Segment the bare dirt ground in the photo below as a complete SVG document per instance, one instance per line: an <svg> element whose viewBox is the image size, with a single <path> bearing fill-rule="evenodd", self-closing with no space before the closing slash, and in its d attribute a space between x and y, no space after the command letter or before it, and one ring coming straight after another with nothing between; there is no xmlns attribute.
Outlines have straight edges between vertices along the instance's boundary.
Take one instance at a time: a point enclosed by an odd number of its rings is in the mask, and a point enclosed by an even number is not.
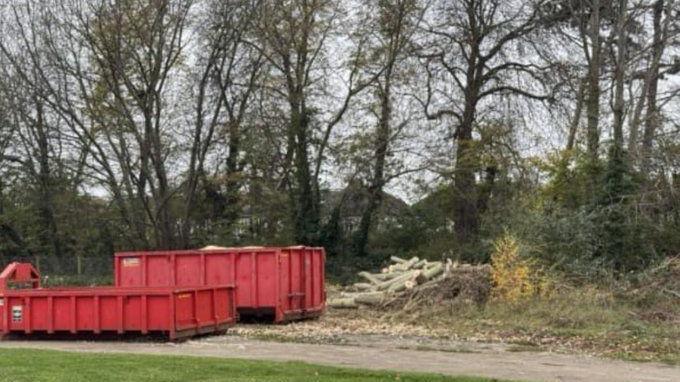
<svg viewBox="0 0 680 382"><path fill-rule="evenodd" d="M269 340L261 340L237 334L219 336L211 336L190 340L182 343L95 341L51 341L17 340L0 342L0 348L33 348L83 352L127 353L233 358L282 361L300 361L317 364L372 369L423 372L531 381L590 381L617 382L621 381L668 382L680 381L680 367L654 363L639 363L602 359L585 355L572 355L543 352L514 351L511 345L481 343L429 338L409 335L401 336L377 334L347 334L335 344L282 342ZM239 327L231 333L252 332L254 327L246 325Z"/></svg>

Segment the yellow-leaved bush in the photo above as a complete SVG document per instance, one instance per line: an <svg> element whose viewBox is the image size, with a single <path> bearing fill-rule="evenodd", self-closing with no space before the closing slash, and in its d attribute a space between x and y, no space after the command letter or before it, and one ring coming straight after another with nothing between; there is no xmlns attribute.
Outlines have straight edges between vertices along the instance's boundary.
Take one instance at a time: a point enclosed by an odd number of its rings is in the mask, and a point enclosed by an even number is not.
<svg viewBox="0 0 680 382"><path fill-rule="evenodd" d="M492 265L492 270L491 274L493 283L492 298L508 301L516 301L531 297L547 290L547 279L543 277L540 268L532 261L521 256L519 242L511 235L506 233L495 241L494 246L494 251L491 257Z"/></svg>

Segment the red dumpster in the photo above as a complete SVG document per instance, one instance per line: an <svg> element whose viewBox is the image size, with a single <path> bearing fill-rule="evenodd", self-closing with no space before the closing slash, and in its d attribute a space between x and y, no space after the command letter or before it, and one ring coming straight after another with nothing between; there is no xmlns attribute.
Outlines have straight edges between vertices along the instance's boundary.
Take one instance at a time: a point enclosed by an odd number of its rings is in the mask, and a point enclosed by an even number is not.
<svg viewBox="0 0 680 382"><path fill-rule="evenodd" d="M223 284L232 284L236 287L235 299L238 316L255 316L271 318L276 323L318 316L324 312L326 298L324 281L325 249L298 246L294 247L248 247L200 250L133 252L116 253L115 258L115 286L207 286Z"/></svg>
<svg viewBox="0 0 680 382"><path fill-rule="evenodd" d="M40 288L38 272L29 264L11 263L0 276L0 338L10 333L89 333L98 334L103 332L128 333L140 333L161 332L167 334L171 340L194 335L222 331L235 322L234 289L229 285L198 287L144 287L128 288L106 287L84 288ZM10 289L23 284L32 289Z"/></svg>

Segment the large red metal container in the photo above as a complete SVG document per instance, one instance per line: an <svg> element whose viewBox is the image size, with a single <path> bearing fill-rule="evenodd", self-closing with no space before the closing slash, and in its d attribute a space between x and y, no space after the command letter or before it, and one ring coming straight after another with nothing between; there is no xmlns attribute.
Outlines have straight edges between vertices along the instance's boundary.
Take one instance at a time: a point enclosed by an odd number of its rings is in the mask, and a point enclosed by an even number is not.
<svg viewBox="0 0 680 382"><path fill-rule="evenodd" d="M133 287L126 288L108 287L84 288L39 288L39 275L29 264L11 263L0 276L0 338L10 333L89 333L98 334L103 332L128 333L139 333L162 332L174 339L200 334L222 331L235 322L234 288L229 285L217 285L202 287ZM28 284L35 289L11 289L9 283Z"/></svg>
<svg viewBox="0 0 680 382"><path fill-rule="evenodd" d="M326 299L325 288L325 249L298 246L296 247L251 247L198 250L140 252L116 253L115 258L115 285L120 287L199 286L207 286L225 284L234 285L236 289L235 302L239 316L251 316L268 317L277 323L318 316L324 312Z"/></svg>

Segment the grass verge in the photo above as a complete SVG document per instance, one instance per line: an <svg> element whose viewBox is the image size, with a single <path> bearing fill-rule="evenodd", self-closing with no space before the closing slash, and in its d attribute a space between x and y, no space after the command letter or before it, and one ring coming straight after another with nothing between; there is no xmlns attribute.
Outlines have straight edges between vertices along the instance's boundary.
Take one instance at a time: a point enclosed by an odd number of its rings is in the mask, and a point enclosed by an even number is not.
<svg viewBox="0 0 680 382"><path fill-rule="evenodd" d="M311 381L322 382L349 381L353 382L374 381L448 382L484 382L493 380L477 378L375 371L329 367L293 362L286 363L227 359L189 357L91 353L75 353L55 351L29 350L0 350L0 381L24 382L81 381L140 381L144 382L159 381L206 381L275 382Z"/></svg>
<svg viewBox="0 0 680 382"><path fill-rule="evenodd" d="M531 351L542 350L586 352L592 354L628 360L643 361L657 361L676 365L680 364L680 325L677 319L680 315L680 306L671 301L660 304L657 298L653 304L622 298L600 290L583 288L557 294L548 298L529 299L514 303L490 301L483 307L456 304L448 306L443 304L425 312L399 312L388 317L393 321L422 325L432 329L445 328L444 335L449 333L458 338L514 344L513 351Z"/></svg>

